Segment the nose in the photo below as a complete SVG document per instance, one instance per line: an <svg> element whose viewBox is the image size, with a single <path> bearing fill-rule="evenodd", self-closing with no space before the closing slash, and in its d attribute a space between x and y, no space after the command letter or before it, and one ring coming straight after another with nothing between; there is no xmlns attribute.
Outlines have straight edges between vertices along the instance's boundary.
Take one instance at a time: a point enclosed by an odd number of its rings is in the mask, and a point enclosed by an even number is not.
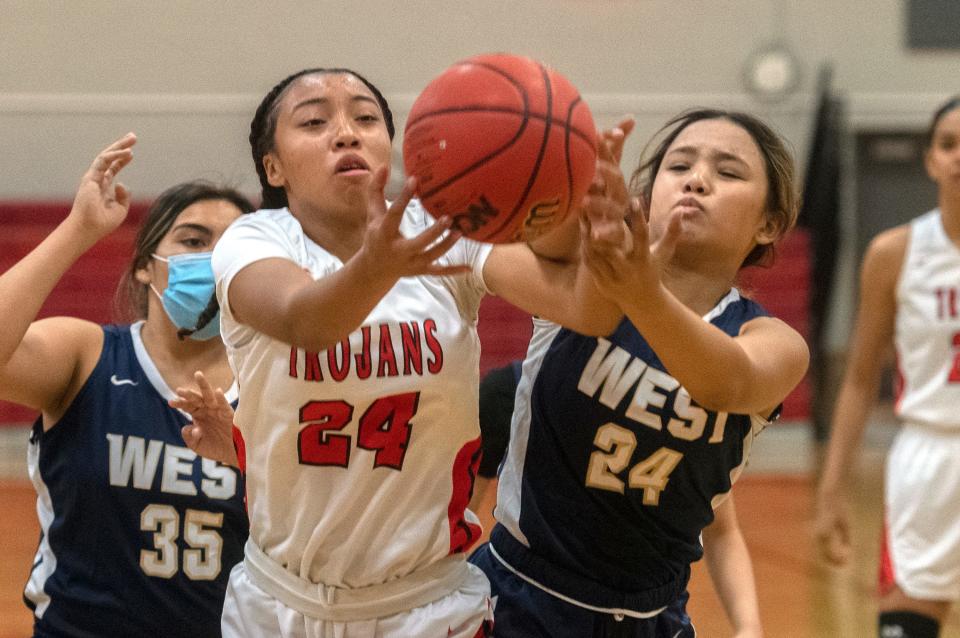
<svg viewBox="0 0 960 638"><path fill-rule="evenodd" d="M335 147L339 149L346 148L355 148L360 146L360 139L354 128L352 120L348 117L337 117L336 122L337 127L334 139Z"/></svg>
<svg viewBox="0 0 960 638"><path fill-rule="evenodd" d="M705 194L707 190L707 185L705 181L702 177L699 172L691 171L688 175L684 183L683 188L684 192L693 192L699 194Z"/></svg>

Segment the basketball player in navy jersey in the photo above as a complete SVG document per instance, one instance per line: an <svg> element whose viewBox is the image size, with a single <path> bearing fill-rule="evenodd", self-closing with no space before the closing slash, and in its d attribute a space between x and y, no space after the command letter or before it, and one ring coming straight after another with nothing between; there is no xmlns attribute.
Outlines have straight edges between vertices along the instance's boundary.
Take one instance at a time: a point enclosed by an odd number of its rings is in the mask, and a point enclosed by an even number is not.
<svg viewBox="0 0 960 638"><path fill-rule="evenodd" d="M29 444L29 473L37 492L41 539L23 598L35 614L35 636L220 636L221 614L228 571L241 557L248 528L242 500L243 480L236 470L201 458L184 445L180 432L189 422L185 414L168 406L175 386L192 384L192 372L198 368L235 398L236 390L214 316L201 318L213 289L209 253L228 225L252 208L245 198L234 191L195 181L168 189L153 204L140 231L127 282L132 307L141 319L130 325L99 326L76 318L56 317L34 321L46 297L75 260L123 222L130 207L128 193L114 178L131 160L135 137L128 133L101 152L84 175L69 215L38 247L0 277L0 397L40 411Z"/></svg>
<svg viewBox="0 0 960 638"><path fill-rule="evenodd" d="M856 466L858 449L871 407L878 394L882 372L892 345L896 351L900 383L895 411L903 426L890 449L886 464L885 510L880 571L878 635L884 638L934 638L960 593L960 300L960 99L958 95L941 106L934 114L926 136L925 168L938 189L938 207L901 226L885 231L872 240L862 262L859 307L849 361L835 410L826 463L818 490L816 532L823 556L837 565L848 562L851 550L849 511L846 503L850 468Z"/></svg>
<svg viewBox="0 0 960 638"><path fill-rule="evenodd" d="M703 530L704 556L714 589L719 598L736 637L742 638L763 636L753 568L748 549L737 519L733 494L716 508L714 521ZM470 507L479 513L482 506L493 507L488 490L497 475L497 471L506 451L517 386L520 378L522 361L516 359L505 366L491 370L483 379L480 386L480 424L482 436L483 454ZM211 405L217 403L211 399Z"/></svg>
<svg viewBox="0 0 960 638"><path fill-rule="evenodd" d="M588 337L537 318L520 381L507 456L500 471L496 519L490 542L471 557L490 577L497 637L581 638L585 636L690 637L695 633L684 608L691 563L704 555L700 539L745 464L754 437L777 416L781 401L803 376L809 357L801 336L739 293L733 285L741 268L764 260L796 219L792 159L777 136L764 124L746 114L700 109L682 114L666 125L666 135L633 178L650 215L633 217L633 231L600 240L590 227L590 210L628 206L628 193L613 154L602 155L598 181L586 203L584 258L601 290L627 315L616 330L604 338Z"/></svg>

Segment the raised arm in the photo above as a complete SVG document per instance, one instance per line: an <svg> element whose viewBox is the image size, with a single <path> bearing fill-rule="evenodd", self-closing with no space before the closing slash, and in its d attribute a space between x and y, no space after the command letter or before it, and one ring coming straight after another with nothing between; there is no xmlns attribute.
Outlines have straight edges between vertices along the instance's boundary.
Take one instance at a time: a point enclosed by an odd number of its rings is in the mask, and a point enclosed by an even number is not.
<svg viewBox="0 0 960 638"><path fill-rule="evenodd" d="M231 310L237 320L280 341L313 350L322 350L337 343L356 328L401 277L422 274L441 275L467 272L467 266L440 266L434 262L450 249L460 236L456 233L446 233L450 224L449 220L438 222L414 238L405 238L398 229L416 184L408 179L401 194L388 209L383 200L383 188L387 173L383 171L371 181L370 202L370 221L360 250L335 272L316 281L293 261L275 258L256 261L239 271L230 283L228 298Z"/></svg>
<svg viewBox="0 0 960 638"><path fill-rule="evenodd" d="M763 637L753 566L746 543L739 525L732 494L715 510L715 519L702 533L704 556L714 588L734 629L734 638L759 638Z"/></svg>
<svg viewBox="0 0 960 638"><path fill-rule="evenodd" d="M909 227L901 226L878 235L869 245L863 261L860 280L860 301L846 370L833 415L827 455L817 495L815 533L821 555L832 563L841 564L847 562L851 552L846 492L851 468L856 465L860 445L871 407L877 397L883 370L892 349L896 308L896 288L909 236Z"/></svg>
<svg viewBox="0 0 960 638"><path fill-rule="evenodd" d="M653 348L670 374L679 381L702 407L717 411L768 415L799 382L805 374L809 360L808 348L802 337L782 321L768 317L759 317L744 324L736 337L732 337L708 322L678 300L661 281L662 265L671 253L679 231L679 218L674 215L661 239L651 247L646 220L640 215L633 219L633 240L622 247L593 242L586 246L584 259L599 287L609 299L615 299L626 315Z"/></svg>
<svg viewBox="0 0 960 638"><path fill-rule="evenodd" d="M94 324L76 319L63 317L34 321L44 302L58 281L80 256L122 223L128 213L129 199L126 188L113 182L117 173L130 162L136 137L131 133L119 139L99 153L82 178L70 214L37 247L0 277L0 320L4 324L0 334L0 398L43 411L54 409L64 400L64 396L81 367L81 363L98 354L102 336L100 328Z"/></svg>
<svg viewBox="0 0 960 638"><path fill-rule="evenodd" d="M630 205L628 193L619 165L624 142L634 125L633 119L624 119L616 128L600 133L598 140L598 158L594 180L577 214L570 214L558 228L526 244L495 245L484 266L483 278L492 292L527 312L550 320L583 334L603 336L612 333L623 316L623 311L600 292L588 270L580 267L580 251L582 232L591 232L601 241L618 241L626 230L624 219ZM581 221L588 216L593 223L585 227Z"/></svg>

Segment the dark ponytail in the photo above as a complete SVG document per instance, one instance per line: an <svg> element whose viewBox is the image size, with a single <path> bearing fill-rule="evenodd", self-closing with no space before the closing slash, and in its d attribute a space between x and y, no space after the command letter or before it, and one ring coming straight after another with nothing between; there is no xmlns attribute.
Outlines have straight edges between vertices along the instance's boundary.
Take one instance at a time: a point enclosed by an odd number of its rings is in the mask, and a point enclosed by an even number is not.
<svg viewBox="0 0 960 638"><path fill-rule="evenodd" d="M286 90L295 80L306 75L319 74L350 74L362 82L374 95L382 111L390 139L393 139L395 132L392 113L386 100L378 89L369 81L361 75L351 70L343 68L309 68L292 74L282 80L265 95L258 107L250 126L249 140L253 159L262 190L261 208L268 209L286 207L288 203L286 193L283 188L274 186L269 183L263 163L263 157L274 150L274 139L278 117L277 106Z"/></svg>
<svg viewBox="0 0 960 638"><path fill-rule="evenodd" d="M178 329L177 336L181 341L207 326L217 315L220 309L216 294L214 291L207 305L198 317L196 326L192 329L186 328Z"/></svg>

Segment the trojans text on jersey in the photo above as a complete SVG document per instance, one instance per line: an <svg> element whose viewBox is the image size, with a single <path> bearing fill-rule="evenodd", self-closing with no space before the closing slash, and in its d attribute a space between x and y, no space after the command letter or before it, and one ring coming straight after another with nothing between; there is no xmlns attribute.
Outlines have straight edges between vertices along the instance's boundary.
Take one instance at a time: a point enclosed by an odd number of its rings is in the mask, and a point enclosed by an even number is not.
<svg viewBox="0 0 960 638"><path fill-rule="evenodd" d="M365 325L359 329L361 344L357 352L352 351L349 337L320 354L293 347L290 352L289 376L315 382L322 382L328 379L341 382L353 371L358 379L391 377L412 375L437 374L443 367L443 351L437 336L437 322L432 319L399 323L400 340L398 345L390 331L391 324Z"/></svg>

